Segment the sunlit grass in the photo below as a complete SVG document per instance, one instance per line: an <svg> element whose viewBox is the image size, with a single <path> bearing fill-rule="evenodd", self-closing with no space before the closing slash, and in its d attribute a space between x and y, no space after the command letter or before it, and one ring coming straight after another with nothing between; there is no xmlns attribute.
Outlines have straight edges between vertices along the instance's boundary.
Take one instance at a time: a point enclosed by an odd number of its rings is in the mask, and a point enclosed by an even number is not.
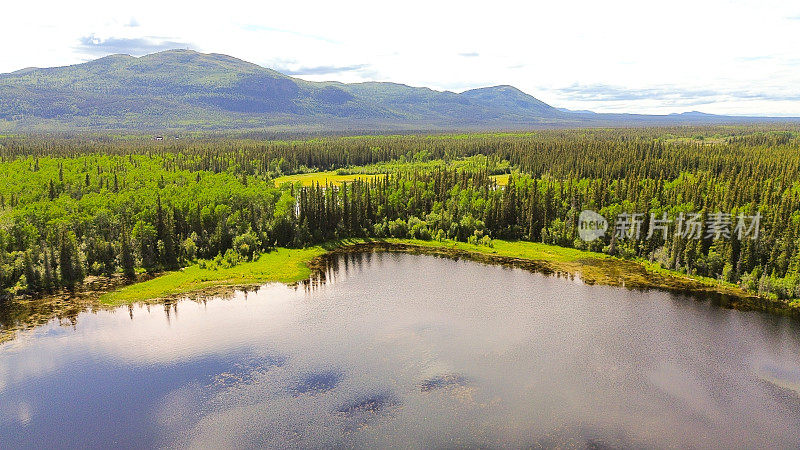
<svg viewBox="0 0 800 450"><path fill-rule="evenodd" d="M507 241L496 239L492 241L493 247L484 246L449 240L441 241L429 241L409 239L387 239L386 242L412 244L426 247L447 248L514 258L553 262L574 262L589 259L606 259L611 257L604 254L528 241Z"/></svg>
<svg viewBox="0 0 800 450"><path fill-rule="evenodd" d="M315 184L319 184L323 186L330 183L340 184L344 182L350 182L358 179L365 180L380 176L376 174L348 174L342 175L338 174L334 171L327 171L323 172L318 172L303 174L290 175L279 177L274 180L276 185L279 186L285 183L295 183L299 182L304 186L311 186Z"/></svg>
<svg viewBox="0 0 800 450"><path fill-rule="evenodd" d="M503 174L499 175L494 175L489 177L494 180L497 184L501 186L506 186L508 183L508 179L509 181L510 174Z"/></svg>
<svg viewBox="0 0 800 450"><path fill-rule="evenodd" d="M285 183L295 183L299 182L304 186L311 186L317 184L324 186L329 183L340 184L344 182L351 182L357 179L364 180L382 176L382 174L339 174L334 171L326 171L324 172L317 172L311 173L290 175L279 177L274 180L276 185L279 186ZM491 177L498 185L503 186L507 185L509 180L510 174L492 175Z"/></svg>
<svg viewBox="0 0 800 450"><path fill-rule="evenodd" d="M196 264L177 271L171 272L147 281L130 285L102 296L100 300L104 304L116 305L140 301L163 298L222 286L238 286L271 282L291 283L308 278L311 273L308 264L312 259L335 248L366 241L361 239L332 242L322 245L299 249L280 248L260 256L256 261L242 263L230 268L202 268ZM470 252L559 263L567 263L590 259L605 259L606 255L533 242L493 240L494 247L479 246L466 243L447 240L443 241L428 241L408 239L385 239L380 241L396 244L407 244L431 248L452 249Z"/></svg>
<svg viewBox="0 0 800 450"><path fill-rule="evenodd" d="M586 282L591 283L637 287L657 287L669 289L688 289L721 292L741 297L751 296L734 285L709 278L690 277L647 262L618 259L605 254L533 242L493 240L491 246L477 245L449 240L444 241L388 238L384 239L353 239L334 241L302 249L278 248L259 257L256 261L242 263L230 268L202 268L196 264L181 270L167 273L151 280L127 286L102 296L99 301L109 306L165 298L183 294L197 293L215 288L252 285L271 282L291 283L307 279L311 274L309 263L315 258L335 249L365 242L379 242L429 248L453 255L464 252L540 262L553 271L580 275Z"/></svg>
<svg viewBox="0 0 800 450"><path fill-rule="evenodd" d="M175 272L171 272L147 281L130 285L104 295L99 299L102 303L115 305L133 302L167 297L178 294L194 292L213 287L228 286L236 286L269 282L278 282L289 283L308 278L311 272L306 262L328 251L320 245L303 249L292 249L280 248L260 256L256 261L242 263L230 268L220 268L216 269L202 268L196 264Z"/></svg>

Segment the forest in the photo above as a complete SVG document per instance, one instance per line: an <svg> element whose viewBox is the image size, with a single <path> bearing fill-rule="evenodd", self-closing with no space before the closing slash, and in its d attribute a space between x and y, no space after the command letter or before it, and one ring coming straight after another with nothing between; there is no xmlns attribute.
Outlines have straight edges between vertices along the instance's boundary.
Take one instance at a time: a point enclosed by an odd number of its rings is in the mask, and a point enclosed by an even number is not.
<svg viewBox="0 0 800 450"><path fill-rule="evenodd" d="M647 260L669 270L715 278L776 299L800 298L800 138L796 129L782 125L570 130L546 130L528 133L444 135L354 136L296 139L254 135L200 135L155 137L139 135L51 135L0 136L0 289L4 297L40 295L79 288L86 276L122 276L134 279L138 273L172 270L191 264L233 265L278 247L298 247L348 237L451 239L492 246L492 239L527 240L608 253L623 258ZM642 214L646 230L650 216L674 220L693 212L708 220L716 213L729 213L733 222L728 239L702 234L698 240L678 233L643 235L640 240L616 235L612 230L590 243L579 238L579 213L588 208L610 218L622 214ZM322 171L378 175L339 183L281 183L281 176ZM733 231L737 216L761 217L758 238L743 238ZM501 184L495 176L508 174Z"/></svg>

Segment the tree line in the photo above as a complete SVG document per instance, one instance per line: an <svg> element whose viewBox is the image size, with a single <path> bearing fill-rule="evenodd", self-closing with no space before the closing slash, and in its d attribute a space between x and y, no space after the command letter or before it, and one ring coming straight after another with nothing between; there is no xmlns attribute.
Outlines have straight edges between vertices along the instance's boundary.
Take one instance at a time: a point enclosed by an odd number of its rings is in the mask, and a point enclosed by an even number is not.
<svg viewBox="0 0 800 450"><path fill-rule="evenodd" d="M255 139L193 138L164 143L138 138L5 137L0 140L0 288L7 295L48 293L77 287L86 276L121 274L132 278L136 272L178 268L198 259L231 265L277 246L303 246L331 239L357 236L453 239L489 246L493 238L530 240L650 260L667 268L737 283L749 289L782 298L800 298L800 145L795 131L765 126L624 130L570 130L515 134L344 137L290 141L259 141ZM621 239L612 232L590 243L578 237L578 214L588 208L609 217L625 213L641 213L646 230L650 218L696 212L707 219L717 212L762 216L760 239L720 239L654 235L640 239ZM274 178L287 173L337 169L353 173L366 164L390 169L383 176L341 184L276 186ZM499 167L515 171L505 186L498 185L493 177Z"/></svg>

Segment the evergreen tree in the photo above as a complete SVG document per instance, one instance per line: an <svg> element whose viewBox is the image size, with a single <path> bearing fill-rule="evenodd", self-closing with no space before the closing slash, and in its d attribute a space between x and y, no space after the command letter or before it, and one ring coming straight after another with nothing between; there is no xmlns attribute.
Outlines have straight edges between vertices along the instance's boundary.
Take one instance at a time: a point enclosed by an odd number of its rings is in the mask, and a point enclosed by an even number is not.
<svg viewBox="0 0 800 450"><path fill-rule="evenodd" d="M23 256L24 272L28 286L29 292L39 292L41 289L41 278L39 273L34 266L33 261L31 257L30 251L26 251Z"/></svg>
<svg viewBox="0 0 800 450"><path fill-rule="evenodd" d="M61 234L59 257L59 268L61 276L61 282L68 290L74 290L75 286L83 280L83 275L78 248L75 235L72 231L63 230Z"/></svg>
<svg viewBox="0 0 800 450"><path fill-rule="evenodd" d="M50 255L46 248L43 251L43 266L42 289L46 293L53 293L57 286L57 282L54 275Z"/></svg>
<svg viewBox="0 0 800 450"><path fill-rule="evenodd" d="M120 264L124 276L129 279L135 279L135 260L131 249L129 237L124 227L120 237Z"/></svg>

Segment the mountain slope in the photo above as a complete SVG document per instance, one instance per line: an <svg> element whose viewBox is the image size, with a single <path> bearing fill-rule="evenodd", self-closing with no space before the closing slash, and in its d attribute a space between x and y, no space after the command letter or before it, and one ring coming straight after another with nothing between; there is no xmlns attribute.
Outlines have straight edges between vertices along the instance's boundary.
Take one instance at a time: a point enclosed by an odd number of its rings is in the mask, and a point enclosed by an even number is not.
<svg viewBox="0 0 800 450"><path fill-rule="evenodd" d="M511 86L497 86L470 90L462 93L444 92L392 83L369 82L365 83L308 82L226 55L200 53L188 50L170 50L139 57L113 55L78 65L50 68L29 68L0 76L0 130L28 130L127 129L131 130L263 128L333 130L506 129L550 126L610 125L624 123L682 123L694 121L719 122L719 116L651 116L584 114L554 108Z"/></svg>
<svg viewBox="0 0 800 450"><path fill-rule="evenodd" d="M272 70L225 55L199 53L187 50L170 50L137 58L125 55L114 55L77 65L44 69L30 68L0 76L0 121L5 122L5 128L213 128L314 125L335 128L364 127L386 128L446 128L517 124L534 125L564 116L561 112L516 89L507 86L470 91L460 94L413 87L392 83L317 83L293 78Z"/></svg>

